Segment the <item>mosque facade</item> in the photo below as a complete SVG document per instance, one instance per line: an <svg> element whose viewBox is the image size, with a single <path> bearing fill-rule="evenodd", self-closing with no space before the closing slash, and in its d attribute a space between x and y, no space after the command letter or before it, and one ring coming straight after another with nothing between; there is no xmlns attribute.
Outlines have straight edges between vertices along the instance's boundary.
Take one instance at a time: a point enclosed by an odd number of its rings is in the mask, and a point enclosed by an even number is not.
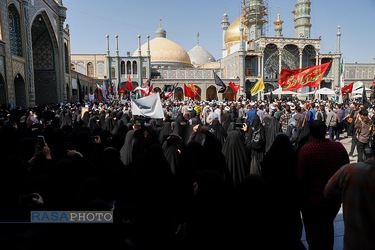
<svg viewBox="0 0 375 250"><path fill-rule="evenodd" d="M183 84L193 84L198 87L198 95L195 99L228 100L235 100L241 95L247 95L257 79L263 78L267 89L255 98L263 98L262 94L277 87L278 72L283 68L301 68L333 61L320 86L334 89L339 86L341 54L340 46L341 32L337 29L337 51L324 54L320 49L321 38L311 38L311 0L296 0L294 12L294 37L283 37L283 21L279 15L274 22L274 36L269 36L265 30L268 12L266 0L248 0L242 2L242 13L231 22L229 16L224 13L222 20L218 22L222 29L222 50L220 59L214 58L211 53L199 44L199 35L197 35L197 45L188 51L167 38L167 33L160 23L153 38L147 37L142 45L142 38L138 36L138 48L132 54L128 52L124 55L119 55L119 38L115 36L116 48L115 53L109 51L109 37L107 36L107 52L100 54L70 54L70 34L69 27L65 22L67 9L60 0L2 0L0 4L0 104L15 107L26 107L50 103L78 101L78 93L82 93L85 100L103 81L112 84L118 89L130 78L135 85L141 86L151 79L157 91L161 91L165 85L178 85L174 92L174 98L184 99ZM362 80L366 87L371 86L374 78L374 64L364 64L360 63L345 63L345 83ZM227 84L231 81L241 86L236 94L229 86L225 93L218 93L219 86L215 85L214 72Z"/></svg>
<svg viewBox="0 0 375 250"><path fill-rule="evenodd" d="M0 6L0 103L12 107L26 107L49 103L64 102L68 97L69 87L71 83L69 62L70 58L69 28L64 26L67 8L64 7L61 0L1 0Z"/></svg>
<svg viewBox="0 0 375 250"><path fill-rule="evenodd" d="M257 80L262 78L266 86L265 90L255 98L263 98L262 94L278 87L278 74L282 68L294 69L317 65L331 61L332 63L321 83L320 86L332 89L339 87L340 81L340 65L342 54L340 50L341 37L340 26L337 30L337 46L336 51L325 54L320 51L321 38L311 38L311 0L298 0L293 11L295 35L294 37L283 37L283 22L279 14L274 22L274 36L265 35L265 28L268 14L266 1L260 0L248 0L242 2L242 13L233 22L229 21L228 15L224 13L221 23L222 33L222 58L217 60L206 49L199 45L199 38L196 46L187 52L180 46L167 38L167 33L161 25L156 29L154 38L147 37L147 42L141 45L138 36L138 48L133 54L122 57L118 62L119 55L111 56L107 44L107 65L112 65L108 69L112 74L105 73L112 82L119 84L130 77L140 85L152 78L156 90L160 91L164 85L181 84L175 89L174 97L179 99L183 98L183 84L191 83L198 87L198 99L234 100L241 95L249 97L250 90ZM240 89L236 94L229 86L225 93L218 93L219 86L215 85L214 72L227 84L231 81L240 85ZM129 61L133 61L139 57L138 63L140 72L122 70L121 64L128 65ZM79 60L78 55L72 55L72 62ZM299 91L309 92L311 89L303 89ZM83 66L90 62L84 61Z"/></svg>

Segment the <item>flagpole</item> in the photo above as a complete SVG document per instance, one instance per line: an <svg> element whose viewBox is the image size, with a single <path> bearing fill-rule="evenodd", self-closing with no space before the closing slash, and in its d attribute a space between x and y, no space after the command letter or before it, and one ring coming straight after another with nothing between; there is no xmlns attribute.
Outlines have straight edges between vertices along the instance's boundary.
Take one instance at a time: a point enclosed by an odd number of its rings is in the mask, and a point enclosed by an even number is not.
<svg viewBox="0 0 375 250"><path fill-rule="evenodd" d="M343 103L343 96L341 91L342 87L344 87L345 83L344 85L344 74L345 76L344 62L343 58L341 59L340 72L341 70L340 75L340 86L339 99L339 103Z"/></svg>
<svg viewBox="0 0 375 250"><path fill-rule="evenodd" d="M271 100L271 94L267 96L269 103L274 102L272 101Z"/></svg>
<svg viewBox="0 0 375 250"><path fill-rule="evenodd" d="M317 89L317 87L316 87L313 95L311 99L311 103L312 102L314 101Z"/></svg>

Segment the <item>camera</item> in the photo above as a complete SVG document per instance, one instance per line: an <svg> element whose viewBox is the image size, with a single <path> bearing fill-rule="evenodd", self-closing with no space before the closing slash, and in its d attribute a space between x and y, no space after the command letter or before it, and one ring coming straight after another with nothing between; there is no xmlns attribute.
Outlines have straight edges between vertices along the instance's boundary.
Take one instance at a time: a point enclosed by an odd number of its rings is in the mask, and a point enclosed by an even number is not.
<svg viewBox="0 0 375 250"><path fill-rule="evenodd" d="M236 123L235 126L237 128L243 128L243 123Z"/></svg>

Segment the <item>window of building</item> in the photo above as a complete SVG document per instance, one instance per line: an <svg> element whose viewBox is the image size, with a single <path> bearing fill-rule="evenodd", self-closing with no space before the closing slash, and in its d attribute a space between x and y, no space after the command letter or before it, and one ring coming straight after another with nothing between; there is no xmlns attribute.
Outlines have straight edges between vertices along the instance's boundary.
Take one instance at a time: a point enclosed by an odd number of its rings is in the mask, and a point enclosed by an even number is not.
<svg viewBox="0 0 375 250"><path fill-rule="evenodd" d="M23 56L22 49L22 39L21 32L20 17L18 12L15 6L13 5L14 4L10 5L8 10L9 16L9 26L11 49L12 54L18 56L22 57Z"/></svg>
<svg viewBox="0 0 375 250"><path fill-rule="evenodd" d="M126 71L129 76L131 73L131 62L129 61L127 61L126 66Z"/></svg>
<svg viewBox="0 0 375 250"><path fill-rule="evenodd" d="M92 77L94 77L94 67L92 62L88 62L90 63L87 63L87 76Z"/></svg>
<svg viewBox="0 0 375 250"><path fill-rule="evenodd" d="M111 78L116 78L116 71L114 67L112 67L111 70Z"/></svg>
<svg viewBox="0 0 375 250"><path fill-rule="evenodd" d="M135 61L133 61L132 66L132 70L133 74L137 74L137 62Z"/></svg>
<svg viewBox="0 0 375 250"><path fill-rule="evenodd" d="M125 62L123 61L121 61L121 70L120 71L123 76L125 73Z"/></svg>
<svg viewBox="0 0 375 250"><path fill-rule="evenodd" d="M66 44L64 44L64 49L65 65L65 73L69 73L69 54L68 49Z"/></svg>

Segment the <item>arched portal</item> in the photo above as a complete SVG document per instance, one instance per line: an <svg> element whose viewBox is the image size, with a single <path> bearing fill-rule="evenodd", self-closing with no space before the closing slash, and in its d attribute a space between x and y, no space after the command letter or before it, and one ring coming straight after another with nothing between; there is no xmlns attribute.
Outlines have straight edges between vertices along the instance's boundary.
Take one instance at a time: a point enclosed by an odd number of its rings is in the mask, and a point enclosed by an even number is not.
<svg viewBox="0 0 375 250"><path fill-rule="evenodd" d="M281 68L294 69L299 67L299 51L297 46L293 45L285 45L281 50L281 54L279 50L275 44L268 44L265 49L264 54L264 66L263 77L264 81L272 83L277 82L280 64L279 66L279 57L281 56Z"/></svg>
<svg viewBox="0 0 375 250"><path fill-rule="evenodd" d="M217 91L216 87L211 85L211 86L207 88L206 93L206 99L209 101L213 100L217 100L218 96L217 95Z"/></svg>
<svg viewBox="0 0 375 250"><path fill-rule="evenodd" d="M245 89L246 99L251 99L251 96L250 91L253 86L255 82L256 81L251 82L250 80L246 80L244 88Z"/></svg>
<svg viewBox="0 0 375 250"><path fill-rule="evenodd" d="M223 97L225 100L234 101L236 100L236 94L231 87L227 87L227 90L223 93Z"/></svg>
<svg viewBox="0 0 375 250"><path fill-rule="evenodd" d="M70 91L69 85L67 83L66 86L67 100L68 102L72 102L72 95Z"/></svg>
<svg viewBox="0 0 375 250"><path fill-rule="evenodd" d="M34 74L35 92L35 101L38 105L57 102L58 98L57 89L58 89L57 82L57 61L58 56L57 49L58 48L55 34L53 33L53 29L46 13L44 12L36 16L32 24L31 30L32 40Z"/></svg>
<svg viewBox="0 0 375 250"><path fill-rule="evenodd" d="M14 79L15 99L16 97L15 104L16 106L23 107L27 107L26 94L26 90L24 78L19 74L18 73Z"/></svg>
<svg viewBox="0 0 375 250"><path fill-rule="evenodd" d="M0 73L0 105L7 104L6 95L5 82L4 78Z"/></svg>
<svg viewBox="0 0 375 250"><path fill-rule="evenodd" d="M181 87L176 87L174 94L174 98L178 100L182 100L184 99L184 95L183 90Z"/></svg>

